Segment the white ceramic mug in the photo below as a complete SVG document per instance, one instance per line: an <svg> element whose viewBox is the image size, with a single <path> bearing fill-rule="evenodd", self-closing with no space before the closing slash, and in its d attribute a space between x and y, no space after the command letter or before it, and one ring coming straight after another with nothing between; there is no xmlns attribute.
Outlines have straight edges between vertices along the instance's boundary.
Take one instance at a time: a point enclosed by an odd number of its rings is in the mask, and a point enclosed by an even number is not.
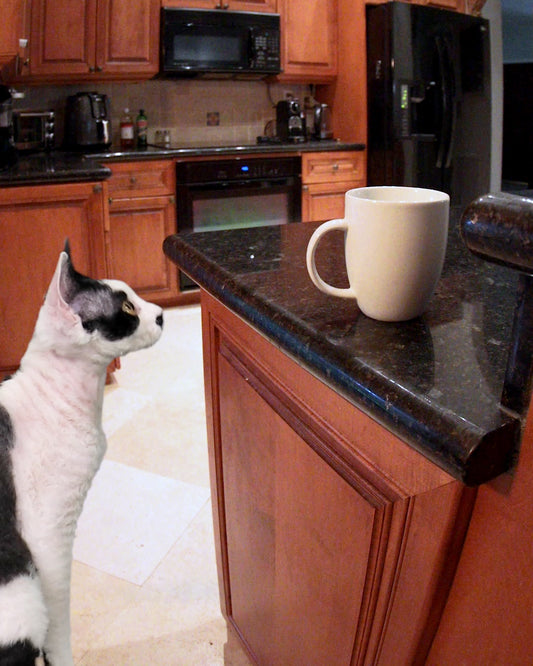
<svg viewBox="0 0 533 666"><path fill-rule="evenodd" d="M439 191L415 187L377 186L349 190L345 196L345 218L326 222L318 227L310 238L307 250L307 267L312 281L322 291L333 296L355 298L362 312L372 318L384 321L405 321L421 315L427 308L441 274L447 243L449 212L449 195ZM315 263L315 252L321 236L334 229L345 230L345 258L350 288L337 288L326 283L319 275Z"/></svg>

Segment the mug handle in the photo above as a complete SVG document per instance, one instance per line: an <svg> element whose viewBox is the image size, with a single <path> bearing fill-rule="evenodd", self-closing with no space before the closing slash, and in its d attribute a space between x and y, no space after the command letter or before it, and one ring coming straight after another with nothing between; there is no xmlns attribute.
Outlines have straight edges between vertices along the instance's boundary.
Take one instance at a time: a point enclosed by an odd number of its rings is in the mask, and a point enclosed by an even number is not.
<svg viewBox="0 0 533 666"><path fill-rule="evenodd" d="M356 298L356 294L351 287L347 288L339 288L330 285L323 280L318 273L315 262L315 253L319 242L323 235L333 230L343 230L347 233L348 227L346 219L335 219L324 223L316 229L310 238L307 249L306 257L307 267L311 280L317 288L327 294L344 298Z"/></svg>

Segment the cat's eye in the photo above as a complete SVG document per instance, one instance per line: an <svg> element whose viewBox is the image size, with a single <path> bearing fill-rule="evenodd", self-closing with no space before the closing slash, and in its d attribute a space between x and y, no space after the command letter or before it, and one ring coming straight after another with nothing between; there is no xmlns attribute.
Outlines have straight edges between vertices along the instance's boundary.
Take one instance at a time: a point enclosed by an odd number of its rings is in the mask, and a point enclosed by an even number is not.
<svg viewBox="0 0 533 666"><path fill-rule="evenodd" d="M135 307L131 301L127 300L125 300L122 304L122 311L130 315L136 315L136 311Z"/></svg>

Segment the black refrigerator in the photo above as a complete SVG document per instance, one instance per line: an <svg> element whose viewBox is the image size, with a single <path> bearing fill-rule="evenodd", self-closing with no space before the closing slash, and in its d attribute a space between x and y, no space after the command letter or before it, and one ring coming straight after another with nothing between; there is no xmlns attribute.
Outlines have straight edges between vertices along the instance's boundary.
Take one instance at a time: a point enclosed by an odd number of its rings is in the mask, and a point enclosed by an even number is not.
<svg viewBox="0 0 533 666"><path fill-rule="evenodd" d="M442 190L450 194L452 219L457 219L466 205L476 197L490 190L491 114L490 41L488 20L455 12L400 2L390 2L366 8L368 111L368 185L403 185L425 187Z"/></svg>

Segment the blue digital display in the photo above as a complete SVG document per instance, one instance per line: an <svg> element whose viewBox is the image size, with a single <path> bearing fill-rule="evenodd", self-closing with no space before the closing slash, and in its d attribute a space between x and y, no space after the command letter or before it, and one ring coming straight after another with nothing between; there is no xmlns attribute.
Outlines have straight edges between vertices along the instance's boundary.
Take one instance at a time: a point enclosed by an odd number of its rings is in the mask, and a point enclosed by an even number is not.
<svg viewBox="0 0 533 666"><path fill-rule="evenodd" d="M244 165L242 166L241 167L241 172L247 172L249 171L249 167L245 165Z"/></svg>

